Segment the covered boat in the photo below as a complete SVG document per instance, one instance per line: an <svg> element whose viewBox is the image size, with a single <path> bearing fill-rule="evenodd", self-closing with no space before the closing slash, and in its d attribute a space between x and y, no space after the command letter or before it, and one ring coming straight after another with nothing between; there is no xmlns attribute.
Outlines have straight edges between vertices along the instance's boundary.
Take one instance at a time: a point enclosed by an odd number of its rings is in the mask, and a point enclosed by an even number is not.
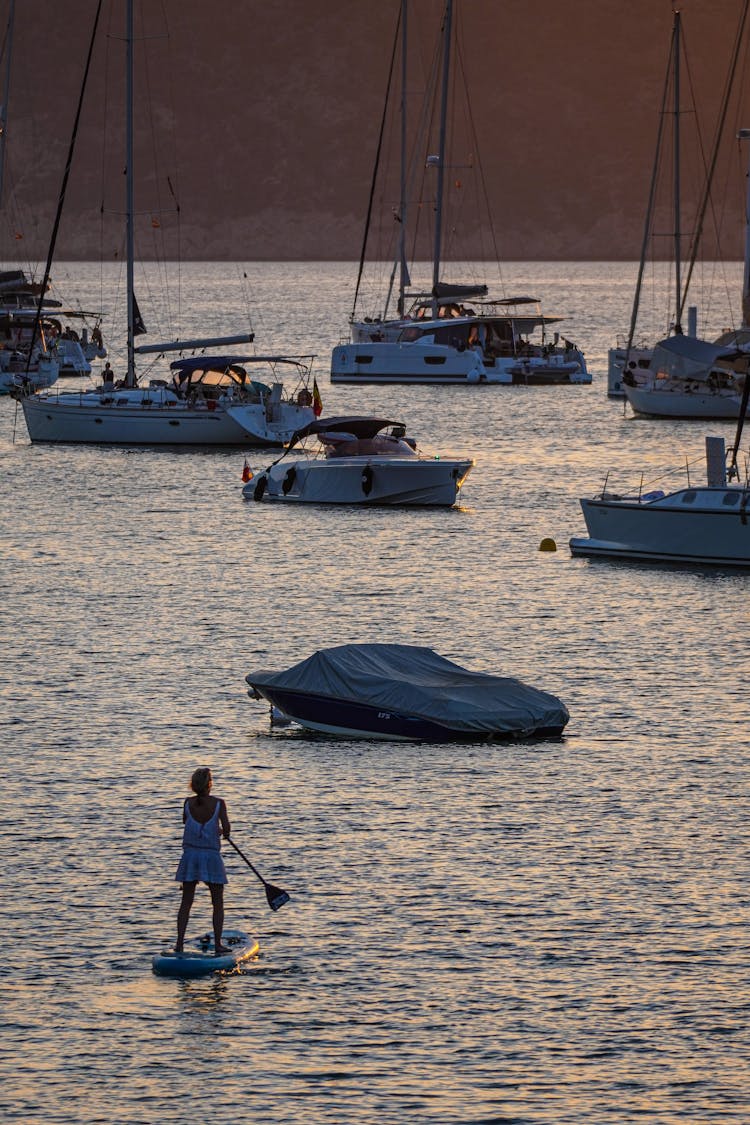
<svg viewBox="0 0 750 1125"><path fill-rule="evenodd" d="M281 672L257 671L245 676L255 699L265 698L281 714L309 729L331 735L372 739L446 741L560 736L570 716L560 699L514 678L467 670L424 646L377 644L349 644L316 651L312 656Z"/></svg>

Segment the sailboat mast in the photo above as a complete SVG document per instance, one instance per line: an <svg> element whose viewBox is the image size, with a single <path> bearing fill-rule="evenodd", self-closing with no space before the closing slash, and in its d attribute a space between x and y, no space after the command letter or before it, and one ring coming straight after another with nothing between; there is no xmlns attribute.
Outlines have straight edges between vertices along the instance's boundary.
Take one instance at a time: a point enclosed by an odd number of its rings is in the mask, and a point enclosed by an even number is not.
<svg viewBox="0 0 750 1125"><path fill-rule="evenodd" d="M674 110L674 128L673 132L674 148L674 170L673 174L674 186L673 212L674 218L674 268L675 272L676 316L674 328L675 334L682 334L681 319L682 292L681 279L681 198L680 169L680 60L681 16L679 11L674 12L674 52L673 56L674 68L673 88Z"/></svg>
<svg viewBox="0 0 750 1125"><path fill-rule="evenodd" d="M133 14L133 0L128 0L126 8L126 196L125 204L126 218L126 250L127 270L126 277L127 299L127 365L126 386L136 386L134 347L134 239L133 222L134 208L133 185L133 81L134 77Z"/></svg>
<svg viewBox="0 0 750 1125"><path fill-rule="evenodd" d="M2 200L4 172L8 106L10 90L11 64L15 7L15 0L10 0L6 38L6 58L3 100L0 110L0 201Z"/></svg>
<svg viewBox="0 0 750 1125"><path fill-rule="evenodd" d="M405 289L410 282L406 262L407 189L406 184L407 138L407 98L406 94L407 72L407 14L408 0L402 0L401 11L402 40L401 79L401 111L400 194L399 279L398 314L403 317L405 302Z"/></svg>
<svg viewBox="0 0 750 1125"><path fill-rule="evenodd" d="M452 25L452 0L448 0L446 5L443 32L444 36L444 46L440 120L439 149L438 155L437 188L433 269L433 316L437 315L438 300L436 295L440 272L441 256L442 217L445 163L450 56Z"/></svg>
<svg viewBox="0 0 750 1125"><path fill-rule="evenodd" d="M746 174L745 234L744 263L742 301L742 328L750 328L750 166ZM750 129L740 129L737 135L738 141L750 141Z"/></svg>

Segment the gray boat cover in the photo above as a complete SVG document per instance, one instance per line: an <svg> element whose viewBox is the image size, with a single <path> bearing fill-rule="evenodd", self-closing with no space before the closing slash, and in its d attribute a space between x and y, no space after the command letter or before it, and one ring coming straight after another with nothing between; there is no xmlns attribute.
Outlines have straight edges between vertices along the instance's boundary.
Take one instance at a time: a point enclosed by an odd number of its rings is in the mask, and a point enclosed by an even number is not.
<svg viewBox="0 0 750 1125"><path fill-rule="evenodd" d="M699 381L708 379L714 364L722 360L730 362L741 357L741 353L731 347L721 346L693 337L678 334L664 339L655 345L650 366L654 371L674 377Z"/></svg>
<svg viewBox="0 0 750 1125"><path fill-rule="evenodd" d="M557 697L527 685L516 679L467 670L425 647L399 644L349 644L316 651L312 656L281 672L260 671L246 675L246 681L262 694L264 686L354 702L427 719L456 731L475 732L520 732L545 727L564 727L570 717L567 709Z"/></svg>

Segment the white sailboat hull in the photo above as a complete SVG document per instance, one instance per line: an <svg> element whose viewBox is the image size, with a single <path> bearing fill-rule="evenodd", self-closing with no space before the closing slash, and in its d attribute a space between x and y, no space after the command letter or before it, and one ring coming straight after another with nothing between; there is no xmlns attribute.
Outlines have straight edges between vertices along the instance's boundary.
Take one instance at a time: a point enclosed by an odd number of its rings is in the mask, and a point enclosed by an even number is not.
<svg viewBox="0 0 750 1125"><path fill-rule="evenodd" d="M678 386L664 390L653 388L649 384L633 386L623 383L623 390L630 405L636 413L658 417L694 418L707 419L737 419L739 415L741 395L735 392L718 390L712 392L709 388L698 391L688 391Z"/></svg>
<svg viewBox="0 0 750 1125"><path fill-rule="evenodd" d="M573 556L628 558L647 560L750 567L750 490L735 487L704 487L681 490L658 499L584 499L580 501L589 537L570 539L570 549Z"/></svg>
<svg viewBox="0 0 750 1125"><path fill-rule="evenodd" d="M282 405L277 421L268 422L264 406L252 404L226 407L219 401L213 410L205 406L197 408L180 401L158 401L158 397L130 401L127 394L98 395L67 392L59 395L31 395L20 399L31 442L54 442L135 445L281 446L287 442L294 430L314 418L311 408Z"/></svg>
<svg viewBox="0 0 750 1125"><path fill-rule="evenodd" d="M299 459L293 462L284 461L260 474L244 487L242 495L250 499L296 503L355 504L409 506L451 506L456 503L462 484L473 466L472 459L456 460L439 458L409 459L352 456L327 460Z"/></svg>

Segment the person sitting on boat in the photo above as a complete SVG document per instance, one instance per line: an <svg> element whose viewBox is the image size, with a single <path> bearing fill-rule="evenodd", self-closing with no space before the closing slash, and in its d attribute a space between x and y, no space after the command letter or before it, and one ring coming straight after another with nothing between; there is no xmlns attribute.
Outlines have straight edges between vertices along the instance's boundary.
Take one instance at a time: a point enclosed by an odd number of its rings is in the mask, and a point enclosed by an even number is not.
<svg viewBox="0 0 750 1125"><path fill-rule="evenodd" d="M224 919L224 886L228 881L220 850L222 834L227 839L230 835L230 824L225 800L211 796L212 778L210 767L199 767L191 776L190 787L196 795L183 802L183 851L174 879L182 883L182 897L177 918L177 939L174 952L183 952L185 934L198 881L205 882L209 887L213 910L214 951L219 955L230 951L221 942Z"/></svg>

